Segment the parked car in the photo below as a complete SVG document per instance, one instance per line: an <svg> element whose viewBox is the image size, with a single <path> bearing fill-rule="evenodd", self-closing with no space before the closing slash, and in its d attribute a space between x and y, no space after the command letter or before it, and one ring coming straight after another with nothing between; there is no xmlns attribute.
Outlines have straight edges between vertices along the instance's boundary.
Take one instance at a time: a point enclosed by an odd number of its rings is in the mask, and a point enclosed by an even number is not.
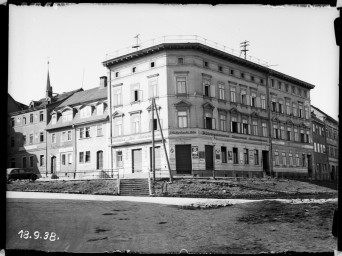
<svg viewBox="0 0 342 256"><path fill-rule="evenodd" d="M28 179L33 181L37 179L38 178L37 174L34 173L32 169L18 168L7 168L7 179L8 181L13 180L17 180L17 179L21 180L24 179Z"/></svg>

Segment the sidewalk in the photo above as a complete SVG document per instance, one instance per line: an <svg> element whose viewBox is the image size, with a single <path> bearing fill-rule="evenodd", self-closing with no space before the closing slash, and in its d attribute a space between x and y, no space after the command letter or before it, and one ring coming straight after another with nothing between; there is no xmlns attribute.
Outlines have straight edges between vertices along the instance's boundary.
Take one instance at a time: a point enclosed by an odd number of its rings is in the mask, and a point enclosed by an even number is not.
<svg viewBox="0 0 342 256"><path fill-rule="evenodd" d="M316 203L337 202L337 198L329 199L265 199L259 200L237 199L219 199L197 198L188 198L166 197L144 197L105 195L96 195L74 194L54 193L32 192L28 192L6 191L6 197L9 198L38 199L54 199L73 200L108 201L128 201L148 203L154 203L172 205L182 205L180 206L188 205L200 207L203 206L227 206L237 204L254 202L269 201L280 201L280 202L296 204L301 203Z"/></svg>

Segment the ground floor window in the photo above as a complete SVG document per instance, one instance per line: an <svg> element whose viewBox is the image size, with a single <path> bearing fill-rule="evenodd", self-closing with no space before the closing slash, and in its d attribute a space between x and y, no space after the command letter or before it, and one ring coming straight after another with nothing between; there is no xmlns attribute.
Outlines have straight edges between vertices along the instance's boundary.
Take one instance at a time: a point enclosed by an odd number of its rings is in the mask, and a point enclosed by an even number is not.
<svg viewBox="0 0 342 256"><path fill-rule="evenodd" d="M91 162L91 158L90 151L86 151L84 152L79 152L79 163L89 163Z"/></svg>
<svg viewBox="0 0 342 256"><path fill-rule="evenodd" d="M29 164L30 168L33 168L34 162L34 160L33 156L30 156L29 159Z"/></svg>
<svg viewBox="0 0 342 256"><path fill-rule="evenodd" d="M26 157L23 157L22 160L22 167L25 168L27 167L27 162Z"/></svg>
<svg viewBox="0 0 342 256"><path fill-rule="evenodd" d="M116 166L118 167L122 167L123 165L123 163L122 159L123 159L122 155L122 151L117 151L116 154Z"/></svg>
<svg viewBox="0 0 342 256"><path fill-rule="evenodd" d="M44 155L40 155L40 166L44 166L45 164L45 156Z"/></svg>
<svg viewBox="0 0 342 256"><path fill-rule="evenodd" d="M254 151L254 163L255 165L259 165L259 152L256 148Z"/></svg>
<svg viewBox="0 0 342 256"><path fill-rule="evenodd" d="M286 157L286 153L283 152L282 155L282 162L283 166L286 166L287 164Z"/></svg>
<svg viewBox="0 0 342 256"><path fill-rule="evenodd" d="M222 163L227 163L227 148L225 147L221 147L221 155Z"/></svg>
<svg viewBox="0 0 342 256"><path fill-rule="evenodd" d="M238 148L233 148L233 162L234 164L238 164L238 159L239 161L238 156Z"/></svg>
<svg viewBox="0 0 342 256"><path fill-rule="evenodd" d="M249 164L249 157L248 152L249 154L248 149L245 148L244 151L244 164Z"/></svg>

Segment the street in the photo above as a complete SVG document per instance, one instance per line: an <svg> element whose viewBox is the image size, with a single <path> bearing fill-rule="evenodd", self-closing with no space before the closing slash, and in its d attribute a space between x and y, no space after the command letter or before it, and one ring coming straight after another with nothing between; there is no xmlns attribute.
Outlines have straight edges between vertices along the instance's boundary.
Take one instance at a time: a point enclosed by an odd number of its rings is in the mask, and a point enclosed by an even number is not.
<svg viewBox="0 0 342 256"><path fill-rule="evenodd" d="M336 247L336 240L331 234L331 227L333 212L337 202L293 204L271 201L254 202L209 209L204 209L182 206L151 203L116 201L107 202L99 201L36 199L18 199L8 198L7 203L7 218L6 245L7 249L27 249L49 251L85 252L126 251L146 253L158 253L178 252L185 248L188 252L207 253L249 253L294 251L303 252L332 252Z"/></svg>

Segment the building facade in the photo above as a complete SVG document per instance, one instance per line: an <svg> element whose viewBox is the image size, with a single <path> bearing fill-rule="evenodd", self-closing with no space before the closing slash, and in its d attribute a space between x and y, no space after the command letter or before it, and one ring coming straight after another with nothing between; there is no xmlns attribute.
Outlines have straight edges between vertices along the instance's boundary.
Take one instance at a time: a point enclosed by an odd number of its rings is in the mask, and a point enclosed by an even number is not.
<svg viewBox="0 0 342 256"><path fill-rule="evenodd" d="M48 74L46 92L46 97L36 101L32 101L27 108L15 112L9 113L9 118L10 128L8 131L8 161L7 166L12 167L30 168L40 177L45 177L48 172L46 162L47 153L46 134L46 126L50 119L49 116L51 111L74 93L83 89L74 90L70 92L59 94L53 93L52 88L50 85L49 72Z"/></svg>
<svg viewBox="0 0 342 256"><path fill-rule="evenodd" d="M69 98L51 112L51 119L46 128L47 132L48 157L47 162L49 175L54 174L62 178L91 178L104 177L107 173L108 159L107 155L108 149L108 116L107 93L107 81L106 77L101 77L100 86L95 88L75 93Z"/></svg>
<svg viewBox="0 0 342 256"><path fill-rule="evenodd" d="M156 155L156 176L168 176L167 165L160 134L155 120L151 120L151 98L154 97L161 120L161 127L165 138L168 157L174 175L232 177L260 177L264 175L273 175L289 177L307 177L312 171L312 157L313 151L310 109L310 91L314 86L289 76L200 43L164 43L104 61L103 63L109 70L109 83L108 92L111 109L111 118L112 134L110 141L112 165L122 175L130 175L141 172L148 173L151 169L151 129L155 127Z"/></svg>

